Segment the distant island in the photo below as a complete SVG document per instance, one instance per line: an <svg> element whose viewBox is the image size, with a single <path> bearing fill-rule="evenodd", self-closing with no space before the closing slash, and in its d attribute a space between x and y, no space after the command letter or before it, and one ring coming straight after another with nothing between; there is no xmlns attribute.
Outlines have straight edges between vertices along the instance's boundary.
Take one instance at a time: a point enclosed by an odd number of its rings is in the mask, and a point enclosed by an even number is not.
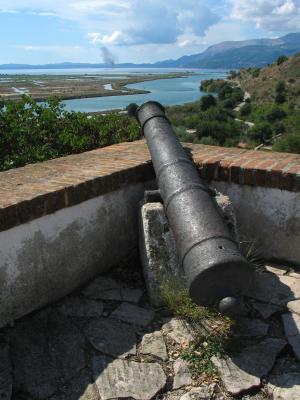
<svg viewBox="0 0 300 400"><path fill-rule="evenodd" d="M126 63L115 64L107 63L79 63L65 62L61 63L40 65L18 64L4 64L0 65L0 74L2 70L29 69L56 69L91 68L109 68L113 67L118 68L196 68L219 69L236 69L248 67L261 67L272 63L281 55L289 56L300 52L300 33L291 33L276 39L256 39L241 41L227 41L211 46L202 53L181 57L175 60L166 60L153 63L140 63L142 64Z"/></svg>

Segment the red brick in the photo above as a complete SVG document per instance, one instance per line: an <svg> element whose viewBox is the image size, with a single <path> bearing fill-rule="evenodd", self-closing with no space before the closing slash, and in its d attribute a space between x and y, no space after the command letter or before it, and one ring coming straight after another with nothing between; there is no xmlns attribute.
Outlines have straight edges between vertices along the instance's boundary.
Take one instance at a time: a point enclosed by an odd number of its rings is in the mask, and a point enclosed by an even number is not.
<svg viewBox="0 0 300 400"><path fill-rule="evenodd" d="M276 170L272 170L268 172L269 183L268 187L269 186L273 188L277 188L281 189L281 185L282 171Z"/></svg>
<svg viewBox="0 0 300 400"><path fill-rule="evenodd" d="M135 182L140 182L153 179L154 175L148 150L144 139L133 143L123 143L85 153L72 155L0 173L0 219L0 230L7 229L17 224L31 220L92 198ZM230 181L240 184L267 186L288 190L300 190L299 174L300 170L300 156L291 154L250 151L242 149L189 144L184 146L192 152L195 163L202 177L208 180L215 180Z"/></svg>
<svg viewBox="0 0 300 400"><path fill-rule="evenodd" d="M255 184L258 186L265 186L266 182L266 180L267 170L259 167L259 168L256 169L255 176Z"/></svg>
<svg viewBox="0 0 300 400"><path fill-rule="evenodd" d="M295 180L295 175L287 173L283 173L281 176L280 187L280 189L287 190L287 191L291 191L293 190L295 185L294 186Z"/></svg>
<svg viewBox="0 0 300 400"><path fill-rule="evenodd" d="M247 185L255 185L256 179L256 168L259 162L255 159L256 160L249 160L245 162L243 162L241 168L242 168L243 176L243 183Z"/></svg>
<svg viewBox="0 0 300 400"><path fill-rule="evenodd" d="M219 171L219 180L224 181L228 181L230 178L230 171L229 167L231 163L231 161L223 160L220 162Z"/></svg>
<svg viewBox="0 0 300 400"><path fill-rule="evenodd" d="M241 164L243 163L243 159L241 158L239 159L238 159L232 163L231 163L229 167L230 171L230 181L236 183L240 183L241 176L243 173L241 169Z"/></svg>
<svg viewBox="0 0 300 400"><path fill-rule="evenodd" d="M0 231L8 230L18 224L17 217L17 207L16 205L12 205L4 208L0 208Z"/></svg>
<svg viewBox="0 0 300 400"><path fill-rule="evenodd" d="M291 163L284 168L284 172L295 175L300 173L300 162L298 163Z"/></svg>
<svg viewBox="0 0 300 400"><path fill-rule="evenodd" d="M218 176L218 174L219 162L217 161L213 162L210 162L206 164L205 165L205 179L207 179L209 181L213 180L217 180Z"/></svg>

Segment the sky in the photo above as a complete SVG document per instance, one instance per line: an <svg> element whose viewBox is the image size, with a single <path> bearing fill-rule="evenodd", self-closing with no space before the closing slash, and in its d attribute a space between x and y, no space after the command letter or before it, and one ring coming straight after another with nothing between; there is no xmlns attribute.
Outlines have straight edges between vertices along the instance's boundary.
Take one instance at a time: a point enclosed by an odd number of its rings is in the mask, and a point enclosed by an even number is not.
<svg viewBox="0 0 300 400"><path fill-rule="evenodd" d="M287 33L300 31L300 0L41 0L0 0L0 64L11 63L43 64L69 61L99 63L111 58L116 62L153 62L201 52L211 45L227 40L242 40L254 38L272 38L281 36Z"/></svg>

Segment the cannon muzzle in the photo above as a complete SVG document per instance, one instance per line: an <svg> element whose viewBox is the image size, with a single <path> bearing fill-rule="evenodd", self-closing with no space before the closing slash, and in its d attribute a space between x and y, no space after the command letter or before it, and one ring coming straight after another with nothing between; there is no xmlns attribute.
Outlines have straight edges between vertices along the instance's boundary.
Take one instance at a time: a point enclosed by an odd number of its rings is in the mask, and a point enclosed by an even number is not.
<svg viewBox="0 0 300 400"><path fill-rule="evenodd" d="M190 296L197 304L207 306L218 304L223 299L229 298L233 299L242 296L245 289L250 283L252 275L251 267L241 253L237 244L232 237L219 211L211 189L200 177L194 163L190 159L177 138L165 114L163 106L156 102L147 102L138 108L136 116L141 126L148 145L157 179L158 185L170 226L173 232L180 259L187 281Z"/></svg>

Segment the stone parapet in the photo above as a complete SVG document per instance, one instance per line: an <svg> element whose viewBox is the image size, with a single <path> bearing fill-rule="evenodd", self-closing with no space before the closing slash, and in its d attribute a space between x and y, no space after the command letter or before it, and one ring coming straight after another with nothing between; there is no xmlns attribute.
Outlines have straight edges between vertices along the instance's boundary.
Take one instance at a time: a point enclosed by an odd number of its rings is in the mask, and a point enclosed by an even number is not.
<svg viewBox="0 0 300 400"><path fill-rule="evenodd" d="M28 165L24 167L10 170L0 173L0 232L5 230L55 212L61 209L79 204L95 197L117 190L130 184L147 181L154 178L154 174L148 150L144 140L134 142L118 144L83 153L51 160L41 163ZM202 177L206 180L231 182L240 185L267 187L296 192L300 192L300 156L295 154L253 151L249 151L241 149L193 144L185 144L192 155Z"/></svg>

